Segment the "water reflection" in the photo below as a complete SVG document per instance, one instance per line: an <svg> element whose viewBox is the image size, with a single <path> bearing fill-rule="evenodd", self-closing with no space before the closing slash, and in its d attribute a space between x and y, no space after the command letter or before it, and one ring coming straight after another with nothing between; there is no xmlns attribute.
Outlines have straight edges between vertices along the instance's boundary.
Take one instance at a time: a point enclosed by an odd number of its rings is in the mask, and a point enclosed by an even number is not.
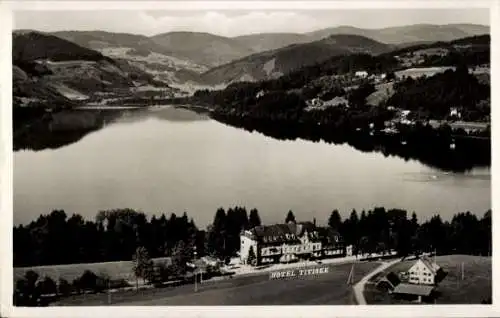
<svg viewBox="0 0 500 318"><path fill-rule="evenodd" d="M48 149L57 149L77 142L87 135L93 132L101 129L110 124L129 123L136 122L152 118L173 122L187 122L208 120L209 117L206 112L200 111L195 112L177 107L150 107L152 108L112 109L84 109L66 110L58 112L41 114L36 118L30 118L23 120L17 120L15 123L13 146L14 144L14 151L23 150L29 150L38 151Z"/></svg>
<svg viewBox="0 0 500 318"><path fill-rule="evenodd" d="M480 214L491 208L491 183L488 179L488 169L475 169L465 174L450 173L431 168L412 159L451 166L467 166L451 154L443 155L438 143L424 143L420 148L412 146L412 139L408 139L409 149L402 148L399 139L385 140L377 136L352 135L341 133L325 137L331 144L298 140L285 142L278 139L308 135L289 126L246 127L249 131L210 119L207 114L197 114L187 110L166 107L155 109L101 110L78 110L49 114L40 119L27 121L16 127L15 142L16 149L32 149L36 151L17 151L14 155L14 223L28 223L42 213L48 213L53 209L64 209L68 214L77 213L91 220L99 210L127 207L140 210L148 214L175 213L179 215L185 211L192 215L198 226L203 227L210 223L217 208L237 205L258 208L264 223L282 222L288 210L292 209L299 220L326 220L333 209L339 209L346 218L352 210L370 209L375 206L396 207L414 211L423 219L438 212L445 218L465 209ZM484 153L479 150L464 155L466 164L478 162L472 155ZM309 130L308 134L320 141L321 131ZM256 132L250 133L252 129L277 137L270 138ZM457 151L463 152L467 149L457 143ZM400 156L405 156L410 162L401 161ZM57 150L37 151L48 148Z"/></svg>
<svg viewBox="0 0 500 318"><path fill-rule="evenodd" d="M365 132L349 133L329 127L318 127L290 124L282 124L260 121L230 119L217 116L217 120L227 125L244 129L251 132L256 131L273 138L281 140L295 140L299 138L316 142L323 141L335 144L347 144L362 152L380 152L386 157L394 156L407 160L417 160L425 165L445 171L462 172L468 171L476 167L489 167L491 163L490 140L463 138L454 138L455 148L449 149L450 140L446 138L440 138L423 133L418 135L390 136L379 134L371 135ZM14 133L14 151L25 149L37 151L47 149L56 149L77 142L87 135L110 124L122 124L142 121L153 118L169 122L190 122L211 120L207 112L200 109L196 111L175 107L151 107L132 109L87 109L63 111L51 114L46 114L39 119L30 120L16 126Z"/></svg>
<svg viewBox="0 0 500 318"><path fill-rule="evenodd" d="M405 161L416 160L428 166L445 171L458 172L466 172L478 167L489 167L491 163L491 144L489 139L442 136L432 131L424 129L417 132L410 132L399 135L388 135L381 133L370 133L365 131L355 132L347 132L332 126L324 126L283 123L249 119L229 118L225 116L216 116L218 120L230 126L241 128L251 132L256 131L270 137L282 140L291 140L302 139L317 142L322 141L338 145L346 144L362 152L380 152L386 157L402 157ZM452 141L455 146L453 150L450 146Z"/></svg>

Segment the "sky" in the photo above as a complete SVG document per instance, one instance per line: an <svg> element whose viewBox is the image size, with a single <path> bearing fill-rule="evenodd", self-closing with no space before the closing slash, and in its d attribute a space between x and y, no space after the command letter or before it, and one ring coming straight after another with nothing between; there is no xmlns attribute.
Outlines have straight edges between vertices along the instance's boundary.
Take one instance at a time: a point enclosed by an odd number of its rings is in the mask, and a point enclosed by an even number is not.
<svg viewBox="0 0 500 318"><path fill-rule="evenodd" d="M141 34L149 36L172 31L184 31L205 32L225 36L235 36L254 33L285 32L303 33L325 28L346 25L363 28L377 28L426 23L433 24L466 23L489 25L489 9L467 8L465 9L371 9L304 11L176 11L141 11L133 10L112 11L108 10L96 11L15 11L13 17L14 29L33 29L41 31L80 30L100 30L114 32Z"/></svg>

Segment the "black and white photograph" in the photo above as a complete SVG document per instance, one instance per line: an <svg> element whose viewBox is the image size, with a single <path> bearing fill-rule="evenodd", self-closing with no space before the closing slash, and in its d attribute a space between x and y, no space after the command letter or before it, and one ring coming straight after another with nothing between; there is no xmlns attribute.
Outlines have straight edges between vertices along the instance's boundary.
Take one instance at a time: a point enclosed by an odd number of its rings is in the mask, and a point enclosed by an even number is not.
<svg viewBox="0 0 500 318"><path fill-rule="evenodd" d="M11 2L10 27L2 32L11 39L11 71L2 74L13 85L1 114L9 114L12 129L1 130L8 138L10 164L1 166L9 199L2 195L2 212L11 240L8 250L11 273L1 283L9 285L10 310L34 307L38 310L86 307L126 307L246 306L290 306L333 306L329 314L342 315L334 306L366 305L408 309L401 316L416 310L459 305L492 311L493 306L492 135L492 3L472 6L360 7L291 5L282 0L273 8L232 5L181 9L147 6L132 8L133 0L111 9L82 3L72 9L66 1L29 5Z"/></svg>

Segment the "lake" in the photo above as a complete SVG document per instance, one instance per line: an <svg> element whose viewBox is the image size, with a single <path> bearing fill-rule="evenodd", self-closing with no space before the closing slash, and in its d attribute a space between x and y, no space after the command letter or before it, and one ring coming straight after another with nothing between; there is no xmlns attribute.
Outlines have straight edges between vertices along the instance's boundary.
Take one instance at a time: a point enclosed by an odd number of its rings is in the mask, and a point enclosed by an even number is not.
<svg viewBox="0 0 500 318"><path fill-rule="evenodd" d="M27 223L55 209L64 209L68 215L76 213L92 220L100 209L129 208L143 211L147 214L175 213L180 216L185 210L200 228L212 222L216 210L220 207L243 206L258 209L263 223L284 222L287 211L291 209L299 221L308 221L316 218L318 223L325 223L333 209L338 209L344 218L355 208L358 212L380 206L415 211L422 222L438 212L445 219L450 219L455 212L470 211L481 217L491 206L491 176L489 167L477 167L465 173L448 172L427 166L416 160L407 160L394 156L385 156L379 152L362 152L346 144L339 145L301 140L280 140L220 123L203 114L171 107L158 107L150 109L116 111L80 110L51 115L50 120L34 123L16 132L14 139L16 146L14 157L14 224Z"/></svg>

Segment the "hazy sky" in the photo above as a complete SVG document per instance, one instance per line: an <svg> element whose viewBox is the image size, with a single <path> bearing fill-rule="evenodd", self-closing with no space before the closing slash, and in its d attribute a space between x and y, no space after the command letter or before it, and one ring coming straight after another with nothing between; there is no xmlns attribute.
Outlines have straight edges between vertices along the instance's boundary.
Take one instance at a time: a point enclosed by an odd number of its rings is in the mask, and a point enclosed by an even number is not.
<svg viewBox="0 0 500 318"><path fill-rule="evenodd" d="M16 11L13 18L15 29L34 29L42 31L73 30L99 30L150 35L172 31L192 31L205 32L227 36L235 36L245 34L264 32L306 32L324 28L342 25L348 25L363 28L380 28L384 27L424 23L438 24L457 23L468 23L489 25L489 9L466 8L468 9L370 9L306 11L132 11L128 10L118 11Z"/></svg>

